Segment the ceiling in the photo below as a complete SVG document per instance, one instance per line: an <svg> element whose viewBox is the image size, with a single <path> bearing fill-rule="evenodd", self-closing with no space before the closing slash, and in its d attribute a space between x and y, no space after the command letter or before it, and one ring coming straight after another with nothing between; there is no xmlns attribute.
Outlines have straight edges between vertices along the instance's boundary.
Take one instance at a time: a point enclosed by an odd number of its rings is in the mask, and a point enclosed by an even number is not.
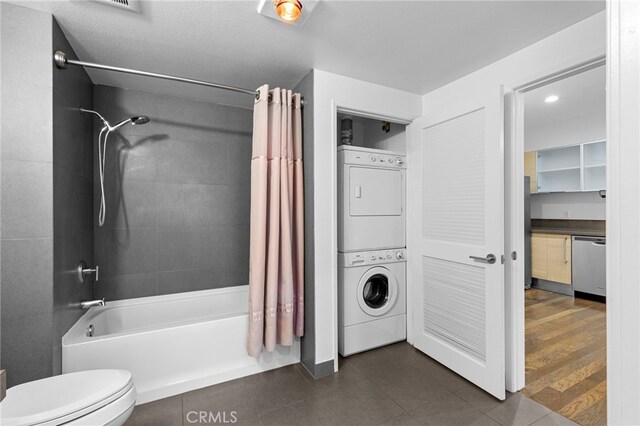
<svg viewBox="0 0 640 426"><path fill-rule="evenodd" d="M525 130L550 124L576 117L585 116L593 116L597 113L604 116L606 109L606 71L604 65L596 68L549 84L526 93L524 110L525 116ZM559 100L553 103L546 103L545 99L551 95L559 96Z"/></svg>
<svg viewBox="0 0 640 426"><path fill-rule="evenodd" d="M312 67L419 94L424 94L605 9L605 1L371 1L320 1L303 27L287 25L260 15L256 12L258 1L141 1L139 14L93 1L71 0L49 1L11 1L54 14L81 60L176 75L254 89L263 84L293 88ZM159 80L93 70L89 74L95 83L131 88L232 105L250 106L252 101L248 96Z"/></svg>

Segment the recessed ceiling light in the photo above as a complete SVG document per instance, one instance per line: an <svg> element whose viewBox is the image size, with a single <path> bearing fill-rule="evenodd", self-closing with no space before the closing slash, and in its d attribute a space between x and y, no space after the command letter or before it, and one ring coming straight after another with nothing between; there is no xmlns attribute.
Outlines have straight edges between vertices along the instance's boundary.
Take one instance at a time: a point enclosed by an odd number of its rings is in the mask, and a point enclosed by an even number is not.
<svg viewBox="0 0 640 426"><path fill-rule="evenodd" d="M556 95L551 95L546 98L545 99L545 103L553 103L559 100L559 97Z"/></svg>
<svg viewBox="0 0 640 426"><path fill-rule="evenodd" d="M274 0L274 6L278 15L283 20L287 22L293 22L297 20L302 14L302 3L298 0Z"/></svg>
<svg viewBox="0 0 640 426"><path fill-rule="evenodd" d="M259 0L257 11L260 14L269 18L295 26L302 26L306 21L315 7L321 0Z"/></svg>

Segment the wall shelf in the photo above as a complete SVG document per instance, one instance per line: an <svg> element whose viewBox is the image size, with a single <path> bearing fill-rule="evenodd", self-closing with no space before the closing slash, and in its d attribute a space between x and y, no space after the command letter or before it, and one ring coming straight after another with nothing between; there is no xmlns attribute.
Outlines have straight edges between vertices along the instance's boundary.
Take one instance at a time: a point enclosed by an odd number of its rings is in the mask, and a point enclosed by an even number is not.
<svg viewBox="0 0 640 426"><path fill-rule="evenodd" d="M582 144L536 151L537 193L561 192L588 192L606 189L606 141L597 141Z"/></svg>

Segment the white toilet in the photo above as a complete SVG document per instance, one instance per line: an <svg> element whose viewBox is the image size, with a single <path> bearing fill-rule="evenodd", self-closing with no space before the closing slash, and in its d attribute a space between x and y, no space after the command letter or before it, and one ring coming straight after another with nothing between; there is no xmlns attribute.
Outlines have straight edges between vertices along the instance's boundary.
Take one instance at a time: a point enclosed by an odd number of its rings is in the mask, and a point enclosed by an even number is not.
<svg viewBox="0 0 640 426"><path fill-rule="evenodd" d="M60 375L18 385L9 389L5 398L0 404L0 422L3 426L24 425L75 425L100 426L109 425L118 426L124 424L134 409L136 398L136 391L130 372L125 370L91 370Z"/></svg>

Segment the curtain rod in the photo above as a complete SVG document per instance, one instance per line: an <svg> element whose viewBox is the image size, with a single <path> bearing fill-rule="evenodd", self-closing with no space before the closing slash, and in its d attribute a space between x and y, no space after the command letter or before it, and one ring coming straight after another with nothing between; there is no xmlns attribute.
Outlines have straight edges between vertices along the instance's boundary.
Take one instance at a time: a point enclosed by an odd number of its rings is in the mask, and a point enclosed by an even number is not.
<svg viewBox="0 0 640 426"><path fill-rule="evenodd" d="M209 87L252 95L257 99L259 98L259 91L220 84L199 80L150 72L119 67L99 64L70 59L68 59L65 52L57 50L54 54L54 61L57 67L61 69L66 69L68 65L80 66L84 67L131 74L180 82L181 82ZM304 98L301 98L301 106L304 105Z"/></svg>

